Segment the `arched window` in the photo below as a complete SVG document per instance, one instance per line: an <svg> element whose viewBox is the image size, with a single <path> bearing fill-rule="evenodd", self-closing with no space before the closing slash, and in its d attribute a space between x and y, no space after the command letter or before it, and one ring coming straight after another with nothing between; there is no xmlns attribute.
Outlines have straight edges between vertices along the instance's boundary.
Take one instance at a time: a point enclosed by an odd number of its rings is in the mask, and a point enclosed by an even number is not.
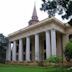
<svg viewBox="0 0 72 72"><path fill-rule="evenodd" d="M69 40L72 39L72 34L69 35Z"/></svg>

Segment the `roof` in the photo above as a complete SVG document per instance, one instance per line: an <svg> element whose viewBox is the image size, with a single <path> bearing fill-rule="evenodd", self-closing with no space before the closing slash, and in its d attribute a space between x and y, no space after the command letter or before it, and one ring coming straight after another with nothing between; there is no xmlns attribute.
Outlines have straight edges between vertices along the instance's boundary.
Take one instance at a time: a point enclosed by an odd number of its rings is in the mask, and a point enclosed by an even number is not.
<svg viewBox="0 0 72 72"><path fill-rule="evenodd" d="M18 33L26 31L31 29L32 28L39 26L46 23L47 22L54 22L59 25L63 27L66 27L63 22L62 22L56 18L54 17L50 18L47 18L41 21L40 21L33 25L28 26L19 30L12 33L8 35L8 37L18 34Z"/></svg>

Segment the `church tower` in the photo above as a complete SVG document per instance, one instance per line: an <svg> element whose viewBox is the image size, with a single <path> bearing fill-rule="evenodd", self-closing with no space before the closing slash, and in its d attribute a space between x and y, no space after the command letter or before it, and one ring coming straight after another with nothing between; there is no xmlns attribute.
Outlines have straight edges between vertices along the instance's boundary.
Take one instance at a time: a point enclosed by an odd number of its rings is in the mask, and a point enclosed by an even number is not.
<svg viewBox="0 0 72 72"><path fill-rule="evenodd" d="M34 3L34 7L32 17L30 21L29 20L29 25L32 25L38 22L39 22L36 9L36 5Z"/></svg>

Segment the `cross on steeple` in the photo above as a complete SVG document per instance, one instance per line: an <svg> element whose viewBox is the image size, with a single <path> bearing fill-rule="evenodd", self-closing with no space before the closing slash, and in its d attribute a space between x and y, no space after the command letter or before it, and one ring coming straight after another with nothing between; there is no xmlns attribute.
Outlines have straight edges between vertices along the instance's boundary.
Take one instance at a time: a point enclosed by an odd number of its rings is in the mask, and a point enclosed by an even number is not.
<svg viewBox="0 0 72 72"><path fill-rule="evenodd" d="M36 9L36 4L34 4L34 7L32 17L30 21L29 20L29 25L35 24L35 23L39 22Z"/></svg>

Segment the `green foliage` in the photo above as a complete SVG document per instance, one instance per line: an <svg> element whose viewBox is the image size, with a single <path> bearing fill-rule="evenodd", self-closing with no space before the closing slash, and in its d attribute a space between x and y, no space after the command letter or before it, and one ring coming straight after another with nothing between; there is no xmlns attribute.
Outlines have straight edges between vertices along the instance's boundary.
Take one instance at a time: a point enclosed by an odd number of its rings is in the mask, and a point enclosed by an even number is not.
<svg viewBox="0 0 72 72"><path fill-rule="evenodd" d="M48 61L53 63L57 63L62 62L62 57L52 56L48 58Z"/></svg>
<svg viewBox="0 0 72 72"><path fill-rule="evenodd" d="M42 4L40 9L43 11L46 11L48 13L49 17L54 16L56 15L54 14L58 13L60 16L62 13L62 18L65 19L63 18L68 19L70 18L70 21L68 22L72 27L72 17L71 19L72 13L72 0L42 0L43 3Z"/></svg>
<svg viewBox="0 0 72 72"><path fill-rule="evenodd" d="M72 38L67 44L65 48L64 54L65 56L67 61L70 61L72 58Z"/></svg>
<svg viewBox="0 0 72 72"><path fill-rule="evenodd" d="M57 10L57 5L56 1L52 0L54 1L50 1L42 0L43 1L42 8L41 6L40 10L45 11L48 13L49 17L54 16L55 16L55 14Z"/></svg>
<svg viewBox="0 0 72 72"><path fill-rule="evenodd" d="M0 63L5 63L6 57L6 49L8 46L8 39L2 34L0 34Z"/></svg>

